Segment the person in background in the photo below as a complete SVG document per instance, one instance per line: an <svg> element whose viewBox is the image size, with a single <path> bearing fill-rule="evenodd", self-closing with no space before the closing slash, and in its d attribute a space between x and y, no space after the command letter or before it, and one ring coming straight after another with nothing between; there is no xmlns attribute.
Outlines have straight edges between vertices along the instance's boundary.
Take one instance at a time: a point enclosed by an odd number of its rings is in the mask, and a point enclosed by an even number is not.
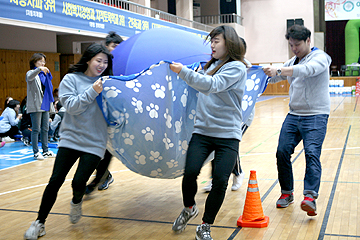
<svg viewBox="0 0 360 240"><path fill-rule="evenodd" d="M59 136L58 132L63 118L66 111L66 110L62 105L60 101L59 100L55 102L56 109L56 113L54 119L55 120L52 120L50 124L49 135L50 136L56 141L58 140Z"/></svg>
<svg viewBox="0 0 360 240"><path fill-rule="evenodd" d="M54 100L52 95L53 87L51 81L52 77L49 69L45 67L46 61L46 56L42 53L34 53L29 61L31 70L26 73L27 91L27 111L30 115L32 124L32 128L31 141L34 154L34 159L38 160L42 160L47 157L55 157L56 155L48 149L48 141L49 119L49 111ZM42 155L39 151L38 144L39 132L42 145L43 153Z"/></svg>
<svg viewBox="0 0 360 240"><path fill-rule="evenodd" d="M304 182L304 198L301 204L301 209L307 212L308 217L317 215L316 210L316 200L318 197L321 175L321 167L320 156L327 129L328 118L330 113L329 76L329 67L332 61L330 56L323 51L315 47L310 47L311 41L310 39L311 33L306 27L298 25L294 25L288 29L285 36L295 56L286 62L281 68L271 67L267 67L263 68L264 72L270 77L270 83L275 83L286 79L290 85L289 94L290 98L289 107L290 109L283 123L280 134L276 153L278 173L278 177L281 189L281 195L275 204L279 208L283 208L287 207L294 202L294 180L291 160L291 156L294 152L295 147L303 140L306 162L306 168Z"/></svg>
<svg viewBox="0 0 360 240"><path fill-rule="evenodd" d="M103 89L101 76L105 76L112 75L112 56L105 47L99 44L91 44L85 51L78 63L69 68L68 72L61 81L59 89L59 98L66 110L60 131L61 139L59 143L59 149L55 161L52 174L43 194L37 218L31 225L24 235L24 239L36 239L46 234L45 229L45 222L56 200L60 188L64 182L67 175L74 164L79 160L71 185L73 195L70 204L70 210L69 219L72 224L76 223L80 220L82 213L82 204L87 181L103 157L105 152L108 135L107 134L107 124L101 110L96 101L96 97L101 93Z"/></svg>
<svg viewBox="0 0 360 240"><path fill-rule="evenodd" d="M18 114L20 106L20 102L16 100L10 100L6 108L1 115L2 119L0 121L0 137L10 137L11 139L15 139L15 135L18 135L19 133L18 123L22 117L22 114Z"/></svg>
<svg viewBox="0 0 360 240"><path fill-rule="evenodd" d="M4 105L4 110L7 108L10 101L14 99L13 98L9 96L7 97L6 97Z"/></svg>
<svg viewBox="0 0 360 240"><path fill-rule="evenodd" d="M234 174L233 179L233 183L231 189L233 191L237 191L242 185L245 174L242 170L240 163L240 159L238 155L234 168L232 172ZM255 112L255 107L254 107L246 122L241 124L241 127L242 135L244 135L246 131L251 124L253 120ZM210 192L212 187L212 180L210 180L207 186L204 187L205 192ZM245 58L244 59L245 64L246 62L246 67L249 68L253 65ZM246 41L241 37L240 37L245 49L245 54L247 48ZM211 161L212 173L213 176L214 163L215 162Z"/></svg>
<svg viewBox="0 0 360 240"><path fill-rule="evenodd" d="M108 150L106 150L104 158L99 164L97 168L96 169L96 175L95 177L90 184L87 185L86 190L86 194L89 194L93 192L96 187L97 186L98 186L98 190L104 190L108 189L109 185L113 183L114 179L108 169L111 160L113 156L112 155ZM120 44L123 40L119 35L112 31L106 36L105 42L106 46L106 47L110 53Z"/></svg>
<svg viewBox="0 0 360 240"><path fill-rule="evenodd" d="M27 113L27 105L26 107L27 101L27 97L25 97L22 101L20 105L20 111L22 114L22 118L20 122L20 131L21 131L23 136L22 138L22 142L27 146L31 146L31 134L32 130L31 119L30 114Z"/></svg>
<svg viewBox="0 0 360 240"><path fill-rule="evenodd" d="M212 240L210 226L214 221L225 197L228 180L235 165L242 135L241 129L242 115L242 100L245 89L246 77L246 66L244 60L245 48L236 32L232 27L223 25L214 28L206 38L211 38L212 59L198 72L191 70L179 63L170 63L170 69L174 72L190 86L199 91L194 129L187 151L184 174L182 184L182 191L184 208L173 224L172 230L177 233L183 232L189 221L197 216L199 211L196 205L195 198L197 190L197 178L204 163L210 154L215 150L213 181L212 188L206 200L202 224L196 227L196 240Z"/></svg>

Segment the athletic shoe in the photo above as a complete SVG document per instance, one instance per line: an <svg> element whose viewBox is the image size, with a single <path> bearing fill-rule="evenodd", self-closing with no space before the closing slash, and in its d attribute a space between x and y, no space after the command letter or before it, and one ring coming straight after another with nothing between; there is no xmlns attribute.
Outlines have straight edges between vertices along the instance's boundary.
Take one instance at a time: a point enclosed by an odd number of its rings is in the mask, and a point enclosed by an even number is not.
<svg viewBox="0 0 360 240"><path fill-rule="evenodd" d="M45 159L43 155L39 152L34 154L34 159L37 160L44 160Z"/></svg>
<svg viewBox="0 0 360 240"><path fill-rule="evenodd" d="M91 183L86 186L85 194L87 195L93 192L94 190L97 185L97 182L96 184L93 180Z"/></svg>
<svg viewBox="0 0 360 240"><path fill-rule="evenodd" d="M191 209L189 208L184 208L177 219L175 221L173 224L172 229L174 231L177 233L181 233L186 227L188 222L193 219L198 215L199 211L196 205L194 205Z"/></svg>
<svg viewBox="0 0 360 240"><path fill-rule="evenodd" d="M210 234L211 230L210 232L210 225L206 223L204 223L202 224L198 226L197 225L196 232L196 239L199 240L213 240L213 239Z"/></svg>
<svg viewBox="0 0 360 240"><path fill-rule="evenodd" d="M4 137L3 136L3 141L8 142L12 142L16 141L8 136Z"/></svg>
<svg viewBox="0 0 360 240"><path fill-rule="evenodd" d="M24 144L26 146L32 146L29 140L28 139L23 137L22 139L21 137L21 140Z"/></svg>
<svg viewBox="0 0 360 240"><path fill-rule="evenodd" d="M43 155L45 157L56 157L56 154L51 151L46 151L48 152L44 152Z"/></svg>
<svg viewBox="0 0 360 240"><path fill-rule="evenodd" d="M83 201L77 204L75 204L71 201L70 205L71 207L69 217L71 223L75 224L80 220L82 213L82 205Z"/></svg>
<svg viewBox="0 0 360 240"><path fill-rule="evenodd" d="M307 194L308 195L305 195L304 199L301 203L301 209L305 211L306 211L308 216L315 216L317 215L316 210L316 204L315 200L311 195Z"/></svg>
<svg viewBox="0 0 360 240"><path fill-rule="evenodd" d="M239 189L242 185L245 174L243 172L238 175L239 176L234 175L233 180L233 184L231 188L232 191L235 191Z"/></svg>
<svg viewBox="0 0 360 240"><path fill-rule="evenodd" d="M37 237L41 237L45 235L46 234L45 229L45 228L44 224L39 222L39 220L35 220L37 221L32 222L31 226L27 230L24 235L24 239L27 240L35 240L39 238Z"/></svg>
<svg viewBox="0 0 360 240"><path fill-rule="evenodd" d="M276 204L277 208L285 208L287 207L294 202L294 198L293 193L289 194L282 194L280 198L277 200Z"/></svg>
<svg viewBox="0 0 360 240"><path fill-rule="evenodd" d="M4 146L6 143L7 142L3 141L0 143L0 148Z"/></svg>
<svg viewBox="0 0 360 240"><path fill-rule="evenodd" d="M211 179L208 183L209 184L202 189L206 192L210 192L212 188L212 181Z"/></svg>
<svg viewBox="0 0 360 240"><path fill-rule="evenodd" d="M104 190L108 189L109 185L114 182L114 178L112 176L110 172L108 176L106 179L103 184L101 184L98 188L98 190Z"/></svg>

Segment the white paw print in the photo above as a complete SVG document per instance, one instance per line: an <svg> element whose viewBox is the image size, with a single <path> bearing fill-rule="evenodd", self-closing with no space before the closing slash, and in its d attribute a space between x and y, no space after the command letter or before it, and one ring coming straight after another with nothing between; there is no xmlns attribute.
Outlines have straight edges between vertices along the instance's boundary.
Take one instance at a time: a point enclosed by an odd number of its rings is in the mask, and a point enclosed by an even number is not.
<svg viewBox="0 0 360 240"><path fill-rule="evenodd" d="M125 119L125 114L123 113L118 112L120 111L114 111L110 114L115 118L115 121L113 121L119 125L121 125Z"/></svg>
<svg viewBox="0 0 360 240"><path fill-rule="evenodd" d="M176 161L173 159L171 160L169 161L171 162L166 162L166 164L167 164L169 168L177 167L178 165L178 161Z"/></svg>
<svg viewBox="0 0 360 240"><path fill-rule="evenodd" d="M154 73L150 70L152 69L150 66L150 69L141 74L143 76L147 75L151 75Z"/></svg>
<svg viewBox="0 0 360 240"><path fill-rule="evenodd" d="M128 124L128 120L130 116L129 115L126 111L125 107L123 110L125 112L120 113L119 119L119 123L121 123L125 121L126 124Z"/></svg>
<svg viewBox="0 0 360 240"><path fill-rule="evenodd" d="M143 85L140 83L139 83L137 79L130 81L126 81L125 86L134 90L134 92L139 92L139 88Z"/></svg>
<svg viewBox="0 0 360 240"><path fill-rule="evenodd" d="M151 177L160 177L164 174L161 173L162 170L159 168L156 170L152 170L150 174Z"/></svg>
<svg viewBox="0 0 360 240"><path fill-rule="evenodd" d="M168 83L168 89L171 90L172 90L172 80L171 75L166 75L166 79Z"/></svg>
<svg viewBox="0 0 360 240"><path fill-rule="evenodd" d="M260 78L255 78L257 77L256 74L253 74L248 80L247 78L246 85L246 91L248 92L254 90L254 91L258 90L260 81Z"/></svg>
<svg viewBox="0 0 360 240"><path fill-rule="evenodd" d="M179 150L183 153L181 154L185 154L188 148L188 145L186 140L183 141L179 140Z"/></svg>
<svg viewBox="0 0 360 240"><path fill-rule="evenodd" d="M181 97L181 102L184 108L186 105L188 93L188 91L185 87L184 92L184 93Z"/></svg>
<svg viewBox="0 0 360 240"><path fill-rule="evenodd" d="M182 118L180 118L180 120L175 122L175 127L176 133L180 133L181 132L182 122Z"/></svg>
<svg viewBox="0 0 360 240"><path fill-rule="evenodd" d="M170 128L172 127L172 123L171 122L172 118L169 114L169 110L170 109L166 108L166 112L164 113L164 117L166 120L166 125L169 129Z"/></svg>
<svg viewBox="0 0 360 240"><path fill-rule="evenodd" d="M121 131L120 130L119 128L108 127L107 131L108 131L109 138L112 138L110 139L114 138L115 134Z"/></svg>
<svg viewBox="0 0 360 240"><path fill-rule="evenodd" d="M158 162L162 160L163 158L158 151L154 152L155 151L150 151L150 155L152 156L148 157L155 162Z"/></svg>
<svg viewBox="0 0 360 240"><path fill-rule="evenodd" d="M130 135L129 133L123 133L122 136L124 139L125 137L124 142L125 144L129 145L133 145L133 141L131 141L135 138L134 135Z"/></svg>
<svg viewBox="0 0 360 240"><path fill-rule="evenodd" d="M154 132L150 127L146 127L144 130L143 128L141 132L144 134L145 134L145 140L148 141L153 141Z"/></svg>
<svg viewBox="0 0 360 240"><path fill-rule="evenodd" d="M138 160L134 161L138 164L145 165L146 163L146 157L144 155L140 155L142 154L138 151L136 151L134 157L134 158Z"/></svg>
<svg viewBox="0 0 360 240"><path fill-rule="evenodd" d="M115 151L120 154L122 154L126 151L122 148L118 149L120 148L116 148ZM109 147L108 145L107 147Z"/></svg>
<svg viewBox="0 0 360 240"><path fill-rule="evenodd" d="M152 118L158 118L158 113L157 111L159 110L159 106L155 104L151 103L150 104L149 106L146 106L146 110L149 112L149 116Z"/></svg>
<svg viewBox="0 0 360 240"><path fill-rule="evenodd" d="M140 100L138 100L134 97L132 97L132 99L131 103L134 107L135 105L135 113L142 113L143 111L142 105L142 101Z"/></svg>
<svg viewBox="0 0 360 240"><path fill-rule="evenodd" d="M195 109L192 109L191 112L188 117L190 118L188 119L194 120L194 124L195 123L196 117L196 113Z"/></svg>
<svg viewBox="0 0 360 240"><path fill-rule="evenodd" d="M252 106L253 103L252 96L244 95L243 98L242 103L242 107L243 111L246 111L247 108L251 106Z"/></svg>
<svg viewBox="0 0 360 240"><path fill-rule="evenodd" d="M156 83L156 84L151 85L151 87L155 92L155 97L158 98L164 99L165 95L165 87L160 85L161 84Z"/></svg>
<svg viewBox="0 0 360 240"><path fill-rule="evenodd" d="M118 94L121 93L121 90L117 89L117 88L113 86L111 87L106 87L105 86L104 91L106 91L106 97L109 98L113 98L117 97Z"/></svg>
<svg viewBox="0 0 360 240"><path fill-rule="evenodd" d="M178 170L172 173L172 176L173 174L175 179L177 177L183 175L184 171L184 169L180 170Z"/></svg>
<svg viewBox="0 0 360 240"><path fill-rule="evenodd" d="M165 143L165 147L168 151L168 149L173 147L175 145L170 141L172 140L167 137L167 133L164 134L165 138L164 136L163 141Z"/></svg>

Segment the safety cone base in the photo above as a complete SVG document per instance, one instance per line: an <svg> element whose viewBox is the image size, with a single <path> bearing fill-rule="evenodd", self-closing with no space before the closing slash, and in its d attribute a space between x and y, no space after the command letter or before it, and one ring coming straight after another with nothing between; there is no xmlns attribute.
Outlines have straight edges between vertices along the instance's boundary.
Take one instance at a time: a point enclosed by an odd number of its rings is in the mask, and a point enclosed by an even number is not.
<svg viewBox="0 0 360 240"><path fill-rule="evenodd" d="M241 218L243 217L241 215L237 221L237 226L241 227L245 227L260 228L267 227L269 222L269 217L267 216L265 216L263 220L255 221L245 221Z"/></svg>

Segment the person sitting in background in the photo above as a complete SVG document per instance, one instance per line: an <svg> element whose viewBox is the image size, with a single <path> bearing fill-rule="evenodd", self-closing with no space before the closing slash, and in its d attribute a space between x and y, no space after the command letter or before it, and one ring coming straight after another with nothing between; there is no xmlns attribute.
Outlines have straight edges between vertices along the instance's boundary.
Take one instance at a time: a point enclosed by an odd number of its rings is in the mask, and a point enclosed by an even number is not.
<svg viewBox="0 0 360 240"><path fill-rule="evenodd" d="M22 138L22 142L27 146L31 146L31 137L32 127L30 114L27 113L27 95L22 101L20 105L20 113L22 113L22 118L20 122L20 131L21 131L23 136Z"/></svg>
<svg viewBox="0 0 360 240"><path fill-rule="evenodd" d="M16 100L10 100L9 104L8 102L8 107L4 110L1 116L3 117L0 121L0 137L4 137L8 136L12 139L15 139L15 135L19 134L19 132L18 123L22 116L22 114L18 114L18 113L20 106L20 102Z"/></svg>
<svg viewBox="0 0 360 240"><path fill-rule="evenodd" d="M64 116L66 110L65 109L62 105L60 101L57 101L55 105L56 107L56 113L54 119L50 124L49 135L49 136L53 138L54 141L57 141L59 137L59 130L61 122Z"/></svg>

